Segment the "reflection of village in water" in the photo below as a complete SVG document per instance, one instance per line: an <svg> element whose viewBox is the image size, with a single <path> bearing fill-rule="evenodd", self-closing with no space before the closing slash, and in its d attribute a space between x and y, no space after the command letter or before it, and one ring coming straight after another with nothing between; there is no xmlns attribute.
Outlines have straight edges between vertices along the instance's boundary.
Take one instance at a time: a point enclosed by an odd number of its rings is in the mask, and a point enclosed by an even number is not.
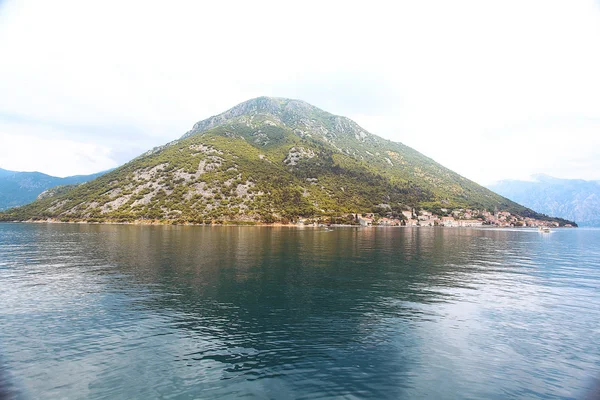
<svg viewBox="0 0 600 400"><path fill-rule="evenodd" d="M301 218L296 222L300 225L341 224L347 224L365 226L433 226L456 227L476 227L483 226L506 227L557 227L561 225L555 221L546 221L529 217L525 217L505 211L493 212L468 209L459 209L455 210L441 209L442 217L429 211L412 209L401 213L396 218L382 217L375 213L353 214L347 214L339 218L322 217L312 218ZM571 227L571 223L564 226Z"/></svg>

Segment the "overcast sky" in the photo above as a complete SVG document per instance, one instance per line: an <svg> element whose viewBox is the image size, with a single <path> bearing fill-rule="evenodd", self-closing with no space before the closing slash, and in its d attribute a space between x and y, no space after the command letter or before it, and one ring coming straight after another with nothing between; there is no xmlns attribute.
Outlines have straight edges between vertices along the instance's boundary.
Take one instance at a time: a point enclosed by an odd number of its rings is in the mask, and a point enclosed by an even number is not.
<svg viewBox="0 0 600 400"><path fill-rule="evenodd" d="M245 100L262 95L299 98L333 113L348 116L372 133L407 144L465 176L483 184L509 178L523 179L539 172L563 178L600 179L600 2L591 0L413 1L378 2L320 1L281 2L251 1L54 1L0 0L0 169L35 170L60 176L95 172L120 165L152 147L180 137L196 122L221 112Z"/></svg>

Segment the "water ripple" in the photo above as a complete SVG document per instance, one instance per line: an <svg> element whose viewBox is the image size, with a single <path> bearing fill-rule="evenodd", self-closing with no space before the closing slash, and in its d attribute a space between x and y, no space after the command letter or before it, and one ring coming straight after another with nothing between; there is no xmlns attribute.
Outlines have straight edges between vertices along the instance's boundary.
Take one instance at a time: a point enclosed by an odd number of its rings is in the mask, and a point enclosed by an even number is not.
<svg viewBox="0 0 600 400"><path fill-rule="evenodd" d="M583 396L600 372L600 230L561 230L545 236L526 230L444 229L339 229L326 235L311 229L105 226L0 224L0 391L17 392L21 398L305 398L544 398L574 398Z"/></svg>

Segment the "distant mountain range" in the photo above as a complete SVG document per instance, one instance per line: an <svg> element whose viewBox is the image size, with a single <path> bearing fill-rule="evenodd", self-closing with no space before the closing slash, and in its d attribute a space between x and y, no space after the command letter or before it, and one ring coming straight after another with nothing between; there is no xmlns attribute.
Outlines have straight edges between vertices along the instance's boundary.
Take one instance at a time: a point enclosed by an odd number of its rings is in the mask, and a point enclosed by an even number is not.
<svg viewBox="0 0 600 400"><path fill-rule="evenodd" d="M52 176L38 172L21 172L6 170L0 168L0 210L5 210L10 208L27 204L35 200L43 192L53 187L67 185L74 185L89 181L100 176L108 171L98 173L90 175L83 175L71 176L63 178Z"/></svg>
<svg viewBox="0 0 600 400"><path fill-rule="evenodd" d="M574 221L580 226L600 226L600 181L591 181L555 178L545 175L535 175L533 181L505 180L489 186L488 188L512 200L541 213Z"/></svg>

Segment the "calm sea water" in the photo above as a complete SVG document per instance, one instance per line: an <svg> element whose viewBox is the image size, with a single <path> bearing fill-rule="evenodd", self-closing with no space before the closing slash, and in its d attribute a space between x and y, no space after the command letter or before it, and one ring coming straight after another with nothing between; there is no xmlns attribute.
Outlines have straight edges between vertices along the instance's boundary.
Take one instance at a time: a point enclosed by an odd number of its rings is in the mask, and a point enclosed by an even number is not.
<svg viewBox="0 0 600 400"><path fill-rule="evenodd" d="M526 230L403 228L342 228L329 232L319 229L236 227L187 227L13 224L0 224L0 380L17 399L138 399L249 398L304 399L323 398L430 399L584 398L600 375L600 231L576 229L543 234Z"/></svg>

